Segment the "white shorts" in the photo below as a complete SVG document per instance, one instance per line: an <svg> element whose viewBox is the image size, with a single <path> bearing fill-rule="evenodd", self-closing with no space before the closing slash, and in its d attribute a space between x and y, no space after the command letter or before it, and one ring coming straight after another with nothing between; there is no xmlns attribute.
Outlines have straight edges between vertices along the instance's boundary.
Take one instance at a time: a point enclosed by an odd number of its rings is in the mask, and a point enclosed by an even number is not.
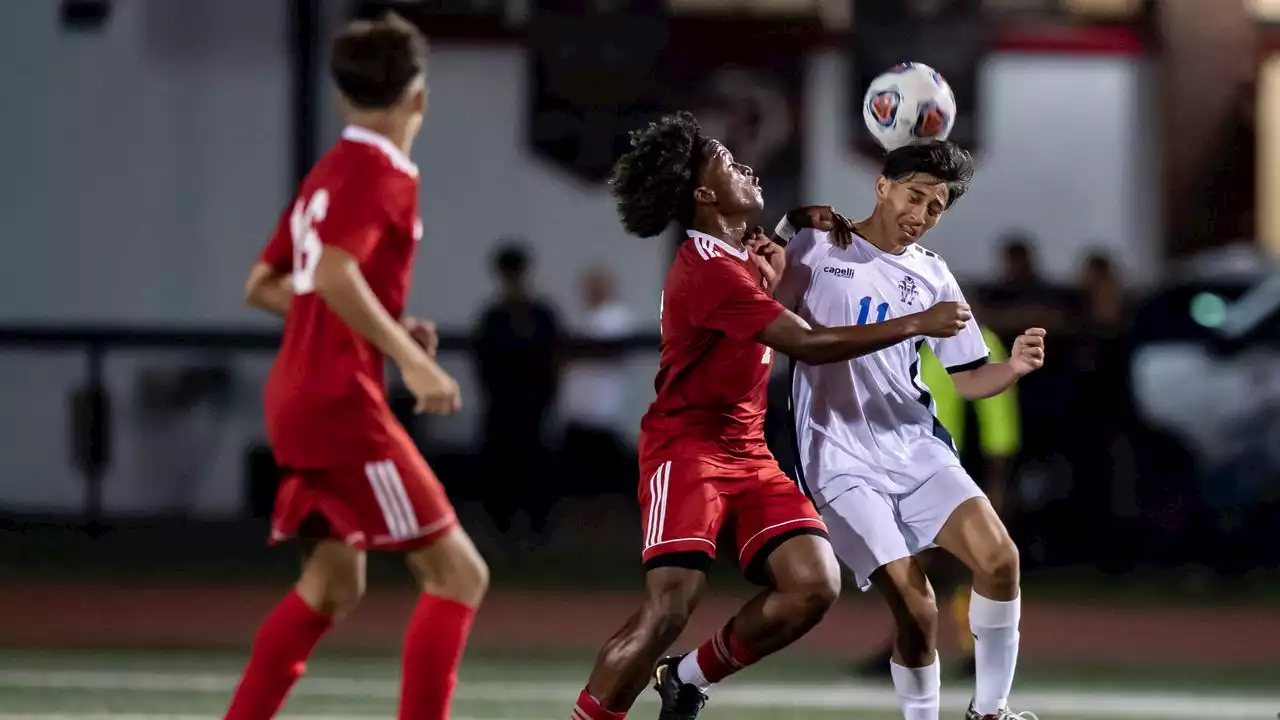
<svg viewBox="0 0 1280 720"><path fill-rule="evenodd" d="M836 555L853 573L861 590L870 589L870 575L879 568L893 561L913 556L934 546L935 538L956 508L969 499L985 495L963 468L947 466L910 493L899 495L886 494L864 485L854 487L839 495L820 510Z"/></svg>

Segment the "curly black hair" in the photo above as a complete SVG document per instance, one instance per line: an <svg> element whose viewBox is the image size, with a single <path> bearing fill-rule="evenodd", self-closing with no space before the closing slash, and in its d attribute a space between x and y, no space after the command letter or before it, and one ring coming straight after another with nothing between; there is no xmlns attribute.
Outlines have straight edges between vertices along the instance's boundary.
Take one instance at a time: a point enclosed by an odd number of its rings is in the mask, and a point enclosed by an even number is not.
<svg viewBox="0 0 1280 720"><path fill-rule="evenodd" d="M907 145L894 150L887 155L881 174L891 180L902 182L917 173L930 175L946 183L949 189L947 208L951 207L967 190L974 173L974 164L971 154L953 142L941 140Z"/></svg>
<svg viewBox="0 0 1280 720"><path fill-rule="evenodd" d="M697 185L697 174L701 164L704 139L698 122L691 113L682 111L661 117L644 128L631 132L631 150L620 157L615 164L609 182L622 223L627 232L640 237L653 237L664 231L673 220L687 228L692 224L694 212L693 192Z"/></svg>

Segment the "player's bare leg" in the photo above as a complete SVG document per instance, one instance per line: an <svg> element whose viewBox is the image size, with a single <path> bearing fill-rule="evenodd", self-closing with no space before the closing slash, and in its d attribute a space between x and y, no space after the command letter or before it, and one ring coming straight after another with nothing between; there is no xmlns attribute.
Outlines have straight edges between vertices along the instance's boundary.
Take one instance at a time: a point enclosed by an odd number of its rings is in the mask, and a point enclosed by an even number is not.
<svg viewBox="0 0 1280 720"><path fill-rule="evenodd" d="M937 720L939 716L941 675L937 651L938 610L933 589L918 558L910 557L890 562L875 571L869 579L885 599L894 617L896 632L890 666L892 678L905 720Z"/></svg>
<svg viewBox="0 0 1280 720"><path fill-rule="evenodd" d="M226 715L226 720L267 720L277 713L290 690L305 670L305 662L320 639L336 620L353 610L362 598L365 587L365 556L363 551L336 540L321 540L305 554L301 577L291 592L279 603L262 624L255 638L250 659Z"/></svg>
<svg viewBox="0 0 1280 720"><path fill-rule="evenodd" d="M469 537L461 527L455 527L433 543L408 553L405 558L421 594L409 622L403 652L402 684L399 714L400 720L447 720L460 662L474 615L488 588L488 567Z"/></svg>
<svg viewBox="0 0 1280 720"><path fill-rule="evenodd" d="M975 694L969 717L994 718L1006 710L1018 656L1020 609L1020 567L1018 550L990 503L984 496L965 501L952 513L935 540L936 544L960 559L973 572L973 591L970 604L970 626L975 638Z"/></svg>
<svg viewBox="0 0 1280 720"><path fill-rule="evenodd" d="M733 641L742 645L754 661L785 648L817 625L839 596L841 582L838 563L827 540L823 536L801 535L786 541L770 554L766 562L771 586L754 597L739 611L722 632L731 635ZM707 677L713 683L720 680Z"/></svg>
<svg viewBox="0 0 1280 720"><path fill-rule="evenodd" d="M642 605L605 644L600 651L586 687L579 699L573 717L577 720L621 720L648 684L655 664L683 631L705 588L705 575L702 571L677 567L657 567L646 572L646 597Z"/></svg>
<svg viewBox="0 0 1280 720"><path fill-rule="evenodd" d="M819 623L839 596L840 578L838 565L827 539L814 535L799 535L785 541L766 558L764 569L771 586L752 599L714 636L702 644L696 651L681 658L675 667L668 663L658 668L658 689L663 701L663 711L658 720L682 720L695 717L712 685L794 642Z"/></svg>

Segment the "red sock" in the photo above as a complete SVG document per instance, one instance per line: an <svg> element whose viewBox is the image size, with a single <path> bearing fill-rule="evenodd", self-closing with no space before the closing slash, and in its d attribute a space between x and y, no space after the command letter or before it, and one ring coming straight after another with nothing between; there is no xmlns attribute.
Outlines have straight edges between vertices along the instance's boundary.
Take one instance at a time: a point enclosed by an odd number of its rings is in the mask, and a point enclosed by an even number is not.
<svg viewBox="0 0 1280 720"><path fill-rule="evenodd" d="M606 709L584 688L577 701L571 720L624 720L627 712L613 712Z"/></svg>
<svg viewBox="0 0 1280 720"><path fill-rule="evenodd" d="M305 670L305 662L320 639L331 626L332 619L313 609L292 589L276 606L259 628L246 669L225 716L225 720L268 720L278 712L289 691Z"/></svg>
<svg viewBox="0 0 1280 720"><path fill-rule="evenodd" d="M696 655L698 666L707 682L714 684L758 661L759 657L742 644L732 632L730 623L715 634L698 648Z"/></svg>
<svg viewBox="0 0 1280 720"><path fill-rule="evenodd" d="M457 671L476 609L454 600L423 593L420 597L408 624L403 652L401 697L399 715L399 720L448 720L452 696L457 680Z"/></svg>

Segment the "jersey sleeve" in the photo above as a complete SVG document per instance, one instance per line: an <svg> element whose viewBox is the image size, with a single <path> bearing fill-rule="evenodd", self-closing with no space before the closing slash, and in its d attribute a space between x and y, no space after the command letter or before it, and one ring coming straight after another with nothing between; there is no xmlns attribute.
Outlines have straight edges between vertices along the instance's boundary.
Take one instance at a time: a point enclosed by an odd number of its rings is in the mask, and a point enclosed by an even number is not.
<svg viewBox="0 0 1280 720"><path fill-rule="evenodd" d="M278 273L284 273L290 271L292 264L293 246L290 222L291 208L286 208L282 213L276 226L261 254L259 259Z"/></svg>
<svg viewBox="0 0 1280 720"><path fill-rule="evenodd" d="M796 233L786 245L786 267L774 295L775 299L784 307L794 312L797 311L812 281L815 268L820 261L823 250L830 246L828 233L809 229L804 229Z"/></svg>
<svg viewBox="0 0 1280 720"><path fill-rule="evenodd" d="M371 172L351 176L329 197L323 220L317 224L316 230L323 245L340 248L362 263L366 261L391 222L393 206L403 193L395 185L395 178L388 172Z"/></svg>
<svg viewBox="0 0 1280 720"><path fill-rule="evenodd" d="M974 369L988 363L990 353L984 339L983 332L976 319L971 319L959 334L951 338L929 339L930 347L948 373L953 374ZM966 302L955 278L948 276L939 294L938 301Z"/></svg>
<svg viewBox="0 0 1280 720"><path fill-rule="evenodd" d="M752 337L784 312L783 306L763 291L758 282L754 282L747 270L728 259L708 260L691 292L689 307L695 324L718 331L735 340L744 340Z"/></svg>

